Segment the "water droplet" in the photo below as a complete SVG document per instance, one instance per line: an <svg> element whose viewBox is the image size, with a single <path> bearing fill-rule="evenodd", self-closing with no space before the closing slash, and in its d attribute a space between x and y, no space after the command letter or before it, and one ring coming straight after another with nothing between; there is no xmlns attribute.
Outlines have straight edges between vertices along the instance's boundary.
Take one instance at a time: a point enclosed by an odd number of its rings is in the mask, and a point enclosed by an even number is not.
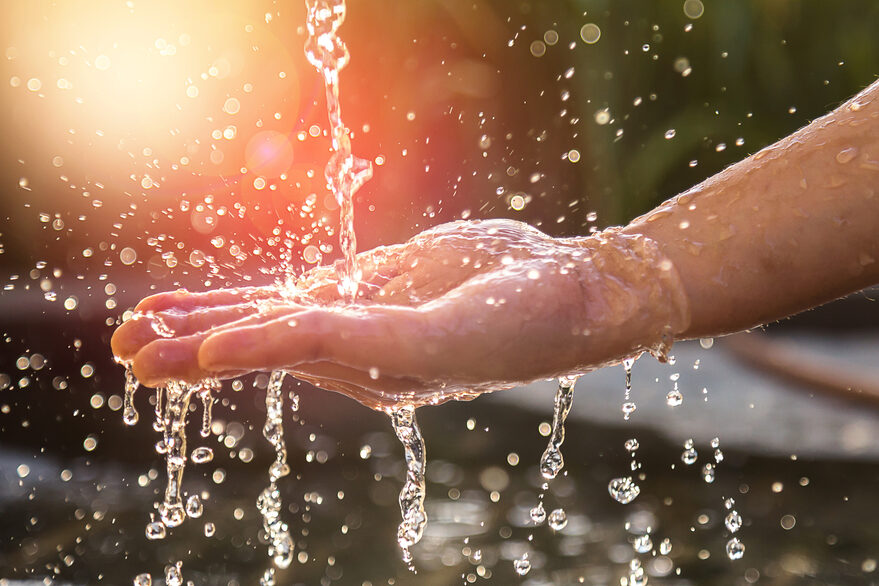
<svg viewBox="0 0 879 586"><path fill-rule="evenodd" d="M542 502L540 502L534 507L530 510L530 516L533 522L537 525L541 525L545 521L546 517L546 512Z"/></svg>
<svg viewBox="0 0 879 586"><path fill-rule="evenodd" d="M703 480L707 483L713 483L716 477L716 472L714 464L709 462L704 465L702 469Z"/></svg>
<svg viewBox="0 0 879 586"><path fill-rule="evenodd" d="M715 462L719 463L723 461L724 457L724 454L719 448L714 451L714 454Z"/></svg>
<svg viewBox="0 0 879 586"><path fill-rule="evenodd" d="M735 500L731 498L727 498L724 502L724 506L727 510L731 510L734 505L735 507Z"/></svg>
<svg viewBox="0 0 879 586"><path fill-rule="evenodd" d="M683 397L681 392L677 389L674 389L666 395L666 402L668 406L672 407L676 407L681 405L683 401Z"/></svg>
<svg viewBox="0 0 879 586"><path fill-rule="evenodd" d="M648 578L643 567L638 559L632 559L629 564L629 569L628 586L646 586L648 582Z"/></svg>
<svg viewBox="0 0 879 586"><path fill-rule="evenodd" d="M622 504L627 504L633 501L640 493L640 487L633 481L631 477L619 477L610 481L608 485L608 492L613 499Z"/></svg>
<svg viewBox="0 0 879 586"><path fill-rule="evenodd" d="M214 535L216 528L214 523L210 522L206 522L204 526L204 534L206 537L210 537Z"/></svg>
<svg viewBox="0 0 879 586"><path fill-rule="evenodd" d="M650 551L653 547L653 543L650 534L645 534L636 537L633 541L632 545L634 550L638 553L644 554Z"/></svg>
<svg viewBox="0 0 879 586"><path fill-rule="evenodd" d="M165 580L166 586L183 586L182 566L182 562L179 561L172 565L166 566L165 571Z"/></svg>
<svg viewBox="0 0 879 586"><path fill-rule="evenodd" d="M159 514L163 524L168 527L176 527L183 523L186 517L186 513L182 504L178 501L166 501L159 504Z"/></svg>
<svg viewBox="0 0 879 586"><path fill-rule="evenodd" d="M665 139L670 139L674 138L676 134L676 130L674 129L670 129L666 131L664 135Z"/></svg>
<svg viewBox="0 0 879 586"><path fill-rule="evenodd" d="M624 415L624 419L628 420L630 416L637 408L636 404L633 402L626 402L622 404L621 410Z"/></svg>
<svg viewBox="0 0 879 586"><path fill-rule="evenodd" d="M548 521L549 526L555 531L561 531L567 525L568 521L565 511L560 508L554 510L549 514Z"/></svg>
<svg viewBox="0 0 879 586"><path fill-rule="evenodd" d="M852 161L858 154L858 149L853 147L852 147L841 150L836 156L836 161L841 164L846 164Z"/></svg>
<svg viewBox="0 0 879 586"><path fill-rule="evenodd" d="M191 461L196 464L202 464L207 463L213 460L214 455L212 449L209 447L202 446L193 450L190 456Z"/></svg>
<svg viewBox="0 0 879 586"><path fill-rule="evenodd" d="M148 573L137 574L133 580L133 586L152 586L152 576Z"/></svg>
<svg viewBox="0 0 879 586"><path fill-rule="evenodd" d="M513 564L516 572L519 576L524 576L530 572L531 568L531 562L527 559L527 555L521 558L514 560Z"/></svg>
<svg viewBox="0 0 879 586"><path fill-rule="evenodd" d="M625 448L628 452L632 453L638 450L640 446L638 441L636 438L632 438L625 441Z"/></svg>
<svg viewBox="0 0 879 586"><path fill-rule="evenodd" d="M672 544L669 538L666 538L661 541L659 548L660 555L668 555L672 550Z"/></svg>
<svg viewBox="0 0 879 586"><path fill-rule="evenodd" d="M734 537L727 542L726 547L726 551L728 556L730 560L737 560L741 559L744 555L745 551L745 546L739 539Z"/></svg>
<svg viewBox="0 0 879 586"><path fill-rule="evenodd" d="M152 521L146 525L145 534L148 540L155 540L164 539L166 536L166 526L160 522L156 521Z"/></svg>
<svg viewBox="0 0 879 586"><path fill-rule="evenodd" d="M196 518L200 517L203 513L204 508L201 500L198 495L192 495L187 498L185 509L187 515L192 518Z"/></svg>
<svg viewBox="0 0 879 586"><path fill-rule="evenodd" d="M731 533L735 533L742 527L743 521L741 516L736 510L731 510L726 517L724 522L726 527Z"/></svg>

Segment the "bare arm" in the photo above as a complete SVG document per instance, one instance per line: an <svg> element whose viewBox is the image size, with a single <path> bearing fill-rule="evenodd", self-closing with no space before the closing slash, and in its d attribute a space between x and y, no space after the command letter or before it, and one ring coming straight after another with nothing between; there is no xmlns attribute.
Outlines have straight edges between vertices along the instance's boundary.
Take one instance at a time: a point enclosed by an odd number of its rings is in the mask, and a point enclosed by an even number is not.
<svg viewBox="0 0 879 586"><path fill-rule="evenodd" d="M678 336L687 338L725 334L787 316L879 282L879 82L875 83L840 107L788 137L738 163L630 223L622 232L643 235L655 240L678 271L689 299L691 319L689 327Z"/></svg>

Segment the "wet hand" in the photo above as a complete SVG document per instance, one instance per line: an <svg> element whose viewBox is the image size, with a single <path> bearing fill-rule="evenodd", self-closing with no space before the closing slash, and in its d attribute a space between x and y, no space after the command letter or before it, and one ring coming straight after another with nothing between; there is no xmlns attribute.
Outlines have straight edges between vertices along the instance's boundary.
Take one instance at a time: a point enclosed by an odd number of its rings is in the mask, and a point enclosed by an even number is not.
<svg viewBox="0 0 879 586"><path fill-rule="evenodd" d="M374 408L387 408L399 403L422 404L475 396L480 393L567 373L584 372L671 341L671 336L685 329L689 320L686 298L673 267L646 238L609 231L589 238L554 239L522 223L505 220L448 223L422 233L403 244L379 248L357 256L362 279L355 304L341 302L333 267L317 267L287 286L218 290L204 293L170 292L148 297L136 307L136 316L119 327L111 342L117 359L132 363L137 378L153 387L173 378L193 381L208 377L229 377L256 370L284 369L320 387L344 393Z"/></svg>

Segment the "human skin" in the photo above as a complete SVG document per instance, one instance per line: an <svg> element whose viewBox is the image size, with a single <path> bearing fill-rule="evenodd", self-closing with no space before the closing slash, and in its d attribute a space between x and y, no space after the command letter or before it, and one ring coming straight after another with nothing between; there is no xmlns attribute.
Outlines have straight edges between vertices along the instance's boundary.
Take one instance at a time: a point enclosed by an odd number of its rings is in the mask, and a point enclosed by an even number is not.
<svg viewBox="0 0 879 586"><path fill-rule="evenodd" d="M316 268L288 286L219 290L202 293L172 292L148 297L137 306L137 317L121 325L112 339L114 355L130 363L141 382L154 387L170 379L195 380L282 368L321 387L344 393L378 410L469 397L542 378L585 372L649 350L661 357L674 339L723 335L790 315L879 281L879 85L875 83L853 99L794 134L732 166L627 225L584 238L555 239L521 223L505 220L448 223L429 230L403 244L379 248L357 256L364 275L355 304L340 301L332 267Z"/></svg>

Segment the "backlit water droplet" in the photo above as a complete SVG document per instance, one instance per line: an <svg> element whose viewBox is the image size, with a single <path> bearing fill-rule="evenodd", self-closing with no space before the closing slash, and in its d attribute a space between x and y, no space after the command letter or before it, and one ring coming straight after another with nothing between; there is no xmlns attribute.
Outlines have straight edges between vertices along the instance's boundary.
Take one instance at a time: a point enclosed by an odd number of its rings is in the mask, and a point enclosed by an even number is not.
<svg viewBox="0 0 879 586"><path fill-rule="evenodd" d="M182 566L182 562L179 561L174 564L170 565L165 568L165 582L166 586L183 586Z"/></svg>
<svg viewBox="0 0 879 586"><path fill-rule="evenodd" d="M727 515L724 522L726 527L730 533L736 533L742 527L743 521L741 516L736 510L731 510Z"/></svg>
<svg viewBox="0 0 879 586"><path fill-rule="evenodd" d="M653 543L650 534L645 534L636 537L633 541L632 545L634 550L638 553L644 554L650 551L653 547Z"/></svg>
<svg viewBox="0 0 879 586"><path fill-rule="evenodd" d="M567 525L568 521L565 511L560 508L554 510L549 514L548 521L549 526L555 531L561 531Z"/></svg>
<svg viewBox="0 0 879 586"><path fill-rule="evenodd" d="M608 492L613 499L622 504L627 504L633 501L640 493L640 487L635 483L631 477L619 477L610 481L608 485Z"/></svg>
<svg viewBox="0 0 879 586"><path fill-rule="evenodd" d="M530 510L530 516L533 522L537 525L542 524L546 519L546 512L542 502L540 502Z"/></svg>
<svg viewBox="0 0 879 586"><path fill-rule="evenodd" d="M672 407L676 407L681 405L683 401L683 397L681 392L676 388L675 388L666 395L666 402L668 406Z"/></svg>
<svg viewBox="0 0 879 586"><path fill-rule="evenodd" d="M737 538L734 537L728 541L726 545L726 549L727 555L730 560L737 560L741 559L744 555L745 551L745 545Z"/></svg>
<svg viewBox="0 0 879 586"><path fill-rule="evenodd" d="M514 560L513 564L516 573L520 576L524 576L530 572L531 568L531 562L527 559L527 555L521 558Z"/></svg>
<svg viewBox="0 0 879 586"><path fill-rule="evenodd" d="M135 586L152 586L152 576L148 573L142 573L134 577L133 584Z"/></svg>
<svg viewBox="0 0 879 586"><path fill-rule="evenodd" d="M194 449L190 456L191 461L196 464L202 464L207 463L213 460L214 455L212 449L209 447L201 446L195 449Z"/></svg>

